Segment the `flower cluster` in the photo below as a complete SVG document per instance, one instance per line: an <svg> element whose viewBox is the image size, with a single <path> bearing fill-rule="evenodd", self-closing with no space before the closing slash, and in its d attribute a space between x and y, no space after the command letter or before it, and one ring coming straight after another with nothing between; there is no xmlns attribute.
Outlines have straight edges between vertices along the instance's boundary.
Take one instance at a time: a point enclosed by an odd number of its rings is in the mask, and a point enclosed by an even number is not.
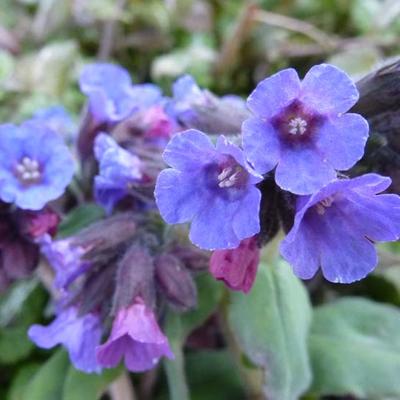
<svg viewBox="0 0 400 400"><path fill-rule="evenodd" d="M301 81L294 69L286 69L260 82L247 99L247 106L251 113L241 125L242 149L230 143L221 135L217 140L216 150L205 133L189 130L173 137L163 153L164 160L171 167L160 174L156 185L155 196L161 214L166 222L174 224L191 221L190 238L195 245L208 250L216 250L211 259L210 271L233 289L248 291L255 274L255 258L248 249L248 242L256 234L263 243L261 228L273 220L265 221L264 208L271 206L262 181L273 179L282 193L291 193L294 200L291 206L295 213L294 221L284 224L289 232L281 245L281 254L291 264L296 275L304 279L312 278L320 267L327 281L349 283L363 278L376 267L377 257L374 242L395 241L400 237L400 199L397 195L379 194L390 185L390 179L370 174L351 179L339 171L346 171L362 158L368 135L368 123L361 115L346 112L358 101L358 90L346 73L331 65L314 65ZM192 88L190 92L200 103L208 99L202 92Z"/></svg>
<svg viewBox="0 0 400 400"><path fill-rule="evenodd" d="M130 371L139 372L153 368L162 357L174 358L167 338L162 331L160 311L168 305L176 312L183 312L195 307L197 303L197 289L193 277L198 271L207 269L208 257L188 243L172 238L165 239L163 233L159 232L160 222L154 218L156 207L154 196L155 180L165 165L161 156L167 142L172 135L183 127L177 116L169 110L174 100L163 97L159 88L149 84L133 84L127 71L118 66L110 64L93 64L84 68L80 80L81 91L88 96L87 114L81 127L77 141L83 167L95 162L97 167L90 177L94 200L105 209L107 217L67 237L53 239L48 233L38 238L42 254L54 271L54 287L58 294L55 300L55 319L48 325L33 325L29 331L29 337L37 346L48 349L60 344L68 350L71 361L77 369L90 373L117 366L122 359Z"/></svg>
<svg viewBox="0 0 400 400"><path fill-rule="evenodd" d="M75 367L89 373L116 366L123 360L129 371L140 372L153 368L163 357L174 358L162 326L168 312L187 312L197 306L196 275L207 270L231 289L249 292L256 278L262 248L282 228L286 234L280 245L280 253L291 265L295 274L302 279L311 279L320 268L325 278L332 282L349 283L363 278L377 266L375 243L398 240L400 236L400 197L386 193L391 180L370 172L359 176L352 169L363 156L369 129L365 118L350 111L358 99L357 87L345 73L333 66L325 64L314 66L301 81L295 70L287 69L261 81L246 101L234 96L219 97L199 87L191 76L183 76L173 84L172 97L165 96L155 84L134 84L128 72L118 65L99 63L84 67L79 81L80 89L88 98L78 133L64 110L56 107L41 111L20 125L0 124L0 291L13 280L31 273L41 256L47 261L54 277L54 319L47 326L34 324L29 331L29 337L40 347L48 349L60 344L66 348ZM106 212L87 226L79 222L74 232L60 237L55 236L60 217L53 210L66 213L87 200L96 202ZM78 162L80 174L67 191ZM167 226L190 223L187 240L185 228Z"/></svg>

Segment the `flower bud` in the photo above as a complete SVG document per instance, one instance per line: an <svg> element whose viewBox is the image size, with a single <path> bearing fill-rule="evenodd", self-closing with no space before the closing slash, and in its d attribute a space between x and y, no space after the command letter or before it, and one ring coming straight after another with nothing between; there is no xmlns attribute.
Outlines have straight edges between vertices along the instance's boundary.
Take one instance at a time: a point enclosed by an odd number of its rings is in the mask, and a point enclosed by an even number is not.
<svg viewBox="0 0 400 400"><path fill-rule="evenodd" d="M176 309L180 311L185 311L195 307L197 303L197 289L191 273L185 268L184 268L179 259L169 254L162 254L155 259L156 277L158 285L170 304Z"/></svg>
<svg viewBox="0 0 400 400"><path fill-rule="evenodd" d="M120 309L128 307L133 301L138 296L142 298L146 305L152 307L155 302L154 280L153 282L154 273L153 260L148 251L145 247L141 246L137 243L133 243L128 249L118 264L118 269L116 279L116 287L114 295L112 311L113 314L117 313Z"/></svg>
<svg viewBox="0 0 400 400"><path fill-rule="evenodd" d="M16 279L29 276L36 266L39 259L39 250L37 246L23 239L13 240L7 240L0 243L0 268L4 270L7 276L12 279Z"/></svg>
<svg viewBox="0 0 400 400"><path fill-rule="evenodd" d="M176 258L180 260L185 267L194 272L204 271L208 269L209 259L209 254L210 253L193 246L176 246L171 250L171 254L173 254Z"/></svg>
<svg viewBox="0 0 400 400"><path fill-rule="evenodd" d="M21 234L32 240L37 239L45 234L50 234L48 235L54 236L57 230L58 225L60 221L59 215L49 208L46 208L40 211L35 211L19 210L17 214L17 221Z"/></svg>
<svg viewBox="0 0 400 400"><path fill-rule="evenodd" d="M210 264L210 272L217 280L221 280L231 289L248 293L253 285L256 275L260 258L260 250L258 246L256 237L252 237L242 241L237 249L220 250L214 251L211 257Z"/></svg>

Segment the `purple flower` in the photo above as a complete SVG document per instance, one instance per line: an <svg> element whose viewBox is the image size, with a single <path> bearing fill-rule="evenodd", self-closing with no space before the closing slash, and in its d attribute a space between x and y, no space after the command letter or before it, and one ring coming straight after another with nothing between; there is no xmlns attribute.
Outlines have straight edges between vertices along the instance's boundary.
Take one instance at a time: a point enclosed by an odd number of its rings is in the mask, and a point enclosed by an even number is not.
<svg viewBox="0 0 400 400"><path fill-rule="evenodd" d="M400 234L400 197L392 194L386 194L376 195L389 187L391 179L374 174L367 174L353 179L335 180L313 195L301 197L298 201L297 210L293 227L281 244L281 254L292 266L296 275L303 279L311 279L320 267L325 278L331 282L348 283L362 279L376 267L377 257L374 242L399 240Z"/></svg>
<svg viewBox="0 0 400 400"><path fill-rule="evenodd" d="M31 326L28 332L29 338L39 347L49 349L61 343L68 350L71 361L75 368L87 373L96 372L100 372L101 368L96 360L96 348L99 344L101 339L101 328L99 318L93 314L87 314L83 316L79 316L76 308L71 307L62 311L49 326L35 325Z"/></svg>
<svg viewBox="0 0 400 400"><path fill-rule="evenodd" d="M259 211L261 194L255 185L263 179L255 173L246 161L241 149L227 141L225 137L220 136L215 147L205 133L194 130L188 130L173 137L167 146L163 156L166 163L172 167L161 172L158 178L155 191L155 196L158 207L162 216L167 223L174 224L191 221L190 240L200 248L210 249L236 248L242 240L252 236L259 232Z"/></svg>
<svg viewBox="0 0 400 400"><path fill-rule="evenodd" d="M167 106L167 112L185 125L190 125L192 121L196 118L196 113L192 106L206 106L210 101L209 95L207 91L200 88L192 76L188 75L184 75L177 80L173 85L172 89L173 93L173 98Z"/></svg>
<svg viewBox="0 0 400 400"><path fill-rule="evenodd" d="M109 122L117 122L126 118L136 112L146 108L159 102L162 98L160 89L156 86L151 84L142 84L132 85L131 79L128 72L120 66L106 63L98 63L87 65L82 71L79 82L81 91L88 96L90 111L98 123Z"/></svg>
<svg viewBox="0 0 400 400"><path fill-rule="evenodd" d="M128 195L132 185L139 183L143 177L141 162L139 158L121 147L107 134L101 133L96 137L94 150L95 156L99 163L99 174L95 178L95 197L97 202L104 207L107 212L111 213L113 208L117 202L127 195Z"/></svg>
<svg viewBox="0 0 400 400"><path fill-rule="evenodd" d="M359 114L345 113L358 101L358 92L355 85L346 74L334 66L323 64L312 67L301 82L294 69L286 69L260 82L248 99L247 105L256 116L246 120L242 126L244 150L249 160L258 172L264 174L276 167L275 178L277 183L281 188L297 194L311 194L335 178L336 174L335 170L346 170L353 166L362 156L368 135L368 124Z"/></svg>
<svg viewBox="0 0 400 400"><path fill-rule="evenodd" d="M41 251L45 256L56 274L54 283L57 288L65 289L78 277L88 270L91 265L89 261L83 260L83 256L89 249L74 244L72 238L70 238L53 241L49 235L44 235L39 242L41 246Z"/></svg>
<svg viewBox="0 0 400 400"><path fill-rule="evenodd" d="M64 193L66 187L71 181L74 171L74 163L69 151L61 139L56 133L39 123L30 121L18 126L6 124L0 126L0 199L8 203L12 203L23 209L39 210L44 207L46 203L59 197Z"/></svg>
<svg viewBox="0 0 400 400"><path fill-rule="evenodd" d="M171 359L173 355L166 337L161 331L158 325L153 312L138 298L135 303L129 307L120 309L114 321L111 334L107 342L97 348L97 359L100 365L107 367L115 367L124 357L126 367L133 372L139 372L148 370L154 367L163 355Z"/></svg>
<svg viewBox="0 0 400 400"><path fill-rule="evenodd" d="M217 250L213 252L210 261L210 272L217 280L221 280L231 289L248 293L251 289L255 280L260 258L260 250L257 244L257 237L252 237L242 241L237 249Z"/></svg>

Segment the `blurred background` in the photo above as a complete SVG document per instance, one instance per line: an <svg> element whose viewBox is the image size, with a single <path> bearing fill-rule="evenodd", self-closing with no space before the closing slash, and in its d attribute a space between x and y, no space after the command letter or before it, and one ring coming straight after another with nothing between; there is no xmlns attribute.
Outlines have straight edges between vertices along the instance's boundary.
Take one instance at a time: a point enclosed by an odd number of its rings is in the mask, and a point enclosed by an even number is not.
<svg viewBox="0 0 400 400"><path fill-rule="evenodd" d="M32 116L40 108L62 104L77 122L84 104L84 96L79 92L77 80L81 66L94 60L111 60L120 64L130 71L135 82L153 82L161 86L166 94L170 94L170 84L183 73L191 73L200 85L220 94L236 94L246 97L258 81L280 69L291 66L303 73L312 65L325 61L337 65L357 79L400 53L400 0L263 0L250 2L233 0L1 0L0 15L0 122L19 121ZM26 336L27 327L43 319L49 296L42 286L35 279L19 282L0 297L0 399L22 400L22 387L53 354L35 348ZM243 393L235 368L224 352L203 352L188 355L187 370L194 399L243 399ZM385 248L382 260L384 269L352 287L331 288L328 284L313 297L328 296L335 292L357 294L395 305L400 305L400 277L396 252L398 243ZM191 338L192 346L216 345L211 323ZM49 386L48 392L51 400L51 388L63 379L50 364L44 373ZM80 389L66 399L86 399L83 380ZM158 398L167 398L162 378L156 391ZM138 385L144 391L154 377L149 376Z"/></svg>
<svg viewBox="0 0 400 400"><path fill-rule="evenodd" d="M136 82L151 81L161 85L168 93L171 81L185 72L191 73L201 86L205 86L218 93L234 93L246 96L259 80L281 68L292 66L304 73L312 64L328 61L339 66L356 77L368 71L384 59L397 55L400 47L400 2L395 0L263 0L250 2L234 0L3 0L0 12L0 120L20 119L40 107L61 103L72 113L79 113L83 100L76 83L80 66L94 58L114 60L130 70Z"/></svg>

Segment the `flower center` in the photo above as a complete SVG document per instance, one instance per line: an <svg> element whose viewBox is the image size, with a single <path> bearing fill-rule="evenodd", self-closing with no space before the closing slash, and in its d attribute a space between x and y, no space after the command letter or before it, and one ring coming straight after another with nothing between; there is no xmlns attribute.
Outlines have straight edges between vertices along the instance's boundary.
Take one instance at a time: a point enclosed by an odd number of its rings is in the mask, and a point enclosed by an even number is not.
<svg viewBox="0 0 400 400"><path fill-rule="evenodd" d="M316 210L319 215L324 215L326 211L327 208L331 207L332 203L333 205L334 200L333 195L322 200L316 204Z"/></svg>
<svg viewBox="0 0 400 400"><path fill-rule="evenodd" d="M37 183L41 179L40 164L35 160L25 156L16 166L16 174L21 183L26 184L30 184Z"/></svg>
<svg viewBox="0 0 400 400"><path fill-rule="evenodd" d="M294 135L302 135L306 133L307 127L308 124L306 120L300 117L297 117L290 119L288 125L288 130L289 134Z"/></svg>
<svg viewBox="0 0 400 400"><path fill-rule="evenodd" d="M320 115L307 109L301 102L296 100L288 106L280 113L271 120L272 124L276 130L280 133L281 139L289 145L306 144L314 139L313 138L318 129L318 126L322 123L323 119Z"/></svg>
<svg viewBox="0 0 400 400"><path fill-rule="evenodd" d="M228 188L239 185L242 179L243 173L245 172L243 168L239 165L235 165L233 166L228 166L223 169L221 173L217 176L218 182L218 186L221 188Z"/></svg>

